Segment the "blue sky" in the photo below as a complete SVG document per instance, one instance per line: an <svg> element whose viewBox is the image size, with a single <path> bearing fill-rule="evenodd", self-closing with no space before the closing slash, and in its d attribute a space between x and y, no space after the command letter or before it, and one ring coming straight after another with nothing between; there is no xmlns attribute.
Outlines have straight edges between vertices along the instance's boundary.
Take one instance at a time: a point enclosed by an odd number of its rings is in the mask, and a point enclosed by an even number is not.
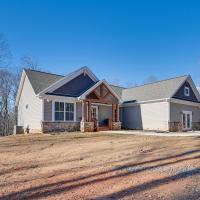
<svg viewBox="0 0 200 200"><path fill-rule="evenodd" d="M150 0L121 1L115 0L85 0L79 1L73 0L69 1L65 0L50 1L24 0L0 0L0 32L6 36L13 54L13 63L18 63L20 57L26 54L33 55L39 62L39 67L48 71L61 74L66 74L79 67L86 65L92 69L100 79L104 78L111 82L127 85L136 83L141 84L148 77L152 75L160 79L187 74L191 74L196 84L200 86L200 1L176 1L164 0L160 1Z"/></svg>

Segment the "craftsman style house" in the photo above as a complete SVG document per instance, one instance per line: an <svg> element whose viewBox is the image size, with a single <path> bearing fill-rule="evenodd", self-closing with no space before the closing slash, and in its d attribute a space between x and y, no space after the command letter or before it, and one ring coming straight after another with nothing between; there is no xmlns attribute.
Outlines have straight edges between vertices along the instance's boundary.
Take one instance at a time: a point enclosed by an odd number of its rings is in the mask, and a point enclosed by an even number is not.
<svg viewBox="0 0 200 200"><path fill-rule="evenodd" d="M108 84L106 80L99 80L91 70L87 67L83 67L65 76L58 75L34 70L26 69L23 71L16 99L16 104L18 115L18 121L17 125L23 127L24 131L37 132L68 131L79 131L86 132L104 130L135 129L170 131L192 130L200 129L200 96L190 76L183 76L156 82L137 87L130 88L126 88L115 86Z"/></svg>

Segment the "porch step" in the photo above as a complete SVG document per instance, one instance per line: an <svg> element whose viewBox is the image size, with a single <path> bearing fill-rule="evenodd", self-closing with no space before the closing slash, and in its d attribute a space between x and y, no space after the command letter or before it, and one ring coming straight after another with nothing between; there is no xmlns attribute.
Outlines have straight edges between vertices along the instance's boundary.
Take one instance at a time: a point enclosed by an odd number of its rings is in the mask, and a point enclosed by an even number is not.
<svg viewBox="0 0 200 200"><path fill-rule="evenodd" d="M109 129L109 127L107 126L99 126L99 131L108 131Z"/></svg>

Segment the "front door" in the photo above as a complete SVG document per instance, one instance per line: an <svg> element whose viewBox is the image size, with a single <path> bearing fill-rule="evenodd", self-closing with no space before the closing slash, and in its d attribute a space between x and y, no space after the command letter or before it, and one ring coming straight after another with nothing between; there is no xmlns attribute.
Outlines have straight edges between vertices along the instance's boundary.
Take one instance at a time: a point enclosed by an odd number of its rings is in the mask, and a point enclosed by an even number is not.
<svg viewBox="0 0 200 200"><path fill-rule="evenodd" d="M190 111L183 111L182 121L183 129L184 130L191 130L192 128L192 112Z"/></svg>
<svg viewBox="0 0 200 200"><path fill-rule="evenodd" d="M91 115L92 119L98 120L98 106L91 106Z"/></svg>

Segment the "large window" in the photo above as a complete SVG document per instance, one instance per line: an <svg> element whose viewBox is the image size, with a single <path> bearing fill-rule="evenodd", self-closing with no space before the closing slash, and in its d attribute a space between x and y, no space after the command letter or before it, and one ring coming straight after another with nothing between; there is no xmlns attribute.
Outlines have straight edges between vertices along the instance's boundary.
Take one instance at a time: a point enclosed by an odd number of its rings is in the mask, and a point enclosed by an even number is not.
<svg viewBox="0 0 200 200"><path fill-rule="evenodd" d="M64 121L64 102L55 102L55 120L58 121Z"/></svg>
<svg viewBox="0 0 200 200"><path fill-rule="evenodd" d="M65 120L68 121L73 121L74 119L74 104L72 103L65 103Z"/></svg>
<svg viewBox="0 0 200 200"><path fill-rule="evenodd" d="M55 116L54 114L55 118L55 121L73 121L74 119L74 104L72 103L56 102L55 103L55 109L54 107L55 114L54 112Z"/></svg>

